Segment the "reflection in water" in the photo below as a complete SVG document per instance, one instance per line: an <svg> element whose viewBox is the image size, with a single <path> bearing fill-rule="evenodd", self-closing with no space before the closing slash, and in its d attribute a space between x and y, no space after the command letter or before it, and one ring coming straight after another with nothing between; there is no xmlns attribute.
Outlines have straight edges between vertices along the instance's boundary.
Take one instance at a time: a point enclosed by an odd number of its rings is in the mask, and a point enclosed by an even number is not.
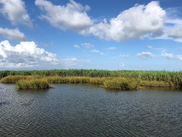
<svg viewBox="0 0 182 137"><path fill-rule="evenodd" d="M35 89L18 89L16 90L17 94L28 94L26 93L31 94L39 94L39 93L43 94L47 93L50 89L37 89L39 90Z"/></svg>
<svg viewBox="0 0 182 137"><path fill-rule="evenodd" d="M29 136L84 136L88 137L89 136L134 136L182 136L182 92L170 89L162 90L151 88L132 91L126 91L108 90L96 85L93 86L77 84L65 84L55 85L56 88L45 90L25 91L16 89L15 85L9 84L0 84L0 101L3 105L0 105L0 136L16 136L20 137Z"/></svg>

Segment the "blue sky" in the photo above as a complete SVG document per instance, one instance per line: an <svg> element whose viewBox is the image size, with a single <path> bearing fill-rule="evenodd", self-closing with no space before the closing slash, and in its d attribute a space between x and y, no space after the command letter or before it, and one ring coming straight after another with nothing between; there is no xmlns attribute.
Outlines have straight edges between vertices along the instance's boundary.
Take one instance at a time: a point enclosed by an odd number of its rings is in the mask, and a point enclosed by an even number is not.
<svg viewBox="0 0 182 137"><path fill-rule="evenodd" d="M182 4L181 0L161 0L157 1L141 0L134 1L130 0L125 1L119 0L66 0L0 0L0 70L17 70L50 69L86 69L123 70L162 70L177 71L182 70Z"/></svg>

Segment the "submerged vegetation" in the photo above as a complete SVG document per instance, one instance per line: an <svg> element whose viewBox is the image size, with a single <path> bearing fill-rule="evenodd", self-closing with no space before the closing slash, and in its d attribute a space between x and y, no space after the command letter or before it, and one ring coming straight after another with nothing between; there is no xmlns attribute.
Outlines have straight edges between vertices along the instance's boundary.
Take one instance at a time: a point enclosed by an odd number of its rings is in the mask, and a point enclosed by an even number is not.
<svg viewBox="0 0 182 137"><path fill-rule="evenodd" d="M46 86L40 82L45 83L47 83L47 85L55 83L82 83L99 84L106 88L123 89L136 89L140 87L175 87L177 88L182 87L182 71L172 71L174 72L168 71L140 71L120 70L116 71L102 70L85 70L81 69L79 70L75 69L72 69L68 70L43 70L21 71L0 71L0 76L2 84L3 83L16 83L18 88L25 88L23 89L30 88L48 88L51 86Z"/></svg>

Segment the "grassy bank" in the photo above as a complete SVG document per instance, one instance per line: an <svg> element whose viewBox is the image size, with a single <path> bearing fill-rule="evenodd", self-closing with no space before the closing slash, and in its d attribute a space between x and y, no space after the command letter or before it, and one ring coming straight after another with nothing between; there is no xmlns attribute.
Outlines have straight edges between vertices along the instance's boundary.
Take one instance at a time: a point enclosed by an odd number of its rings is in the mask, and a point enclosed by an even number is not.
<svg viewBox="0 0 182 137"><path fill-rule="evenodd" d="M50 84L69 83L82 83L99 84L106 88L117 89L126 89L124 90L136 89L142 87L174 87L178 88L182 85L181 84L179 81L165 80L156 80L158 79L152 80L148 79L144 79L140 77L135 78L133 77L82 77L68 77L52 76L48 76L32 75L28 76L14 75L15 76L10 75L1 79L1 83L16 83L17 87L20 89L34 89L49 88L50 86L49 87Z"/></svg>
<svg viewBox="0 0 182 137"><path fill-rule="evenodd" d="M30 76L26 76L16 75L12 76L14 75L10 75L6 77L4 77L1 79L1 83L16 83L21 80L29 80L40 79L43 77L38 75Z"/></svg>

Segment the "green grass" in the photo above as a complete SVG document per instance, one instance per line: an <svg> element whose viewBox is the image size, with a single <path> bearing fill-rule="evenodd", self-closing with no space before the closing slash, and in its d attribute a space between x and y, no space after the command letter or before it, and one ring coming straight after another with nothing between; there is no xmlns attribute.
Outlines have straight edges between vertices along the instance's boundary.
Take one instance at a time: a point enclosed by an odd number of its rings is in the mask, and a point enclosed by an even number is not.
<svg viewBox="0 0 182 137"><path fill-rule="evenodd" d="M4 77L17 75L22 76L32 76L37 75L43 77L47 76L51 76L56 77L56 76L61 77L83 77L96 78L117 77L132 78L136 78L138 82L139 81L161 81L171 83L173 83L169 85L173 85L176 87L182 87L182 71L145 71L125 70L119 70L115 71L103 70L99 70L93 69L95 70L87 69L71 69L67 70L61 69L62 70L55 69L53 70L20 70L22 71L8 70L0 71L0 78L4 78ZM96 79L98 80L91 79L91 83L95 84L96 83L103 83L102 80L103 79ZM68 80L69 81L72 83L80 83L81 81L74 80L71 82L71 80ZM7 80L7 82L12 83L17 83L15 82L19 80L9 81ZM66 80L65 78L64 83L67 83L67 78ZM60 78L60 83L62 83L61 80ZM87 79L85 83L89 82L87 81ZM59 81L55 83L59 83Z"/></svg>
<svg viewBox="0 0 182 137"><path fill-rule="evenodd" d="M140 86L147 87L176 87L175 83L174 83L171 81L167 82L169 81L149 81L143 80L141 81L140 82Z"/></svg>
<svg viewBox="0 0 182 137"><path fill-rule="evenodd" d="M115 78L113 79L104 81L104 86L105 88L118 89L126 90L137 89L138 87L137 80L133 78L132 79L122 78Z"/></svg>
<svg viewBox="0 0 182 137"><path fill-rule="evenodd" d="M94 77L96 78L90 78L90 83L93 84L99 84L103 85L103 84L105 80L104 76L103 78Z"/></svg>
<svg viewBox="0 0 182 137"><path fill-rule="evenodd" d="M16 75L18 76L8 76L1 79L1 83L15 83L20 80L25 79L26 79L26 76L20 76Z"/></svg>
<svg viewBox="0 0 182 137"><path fill-rule="evenodd" d="M56 77L51 76L49 77L47 77L47 81L50 83L58 84L61 83L69 83L69 79L65 77L60 77L54 76Z"/></svg>
<svg viewBox="0 0 182 137"><path fill-rule="evenodd" d="M20 80L25 80L36 79L40 79L43 77L41 76L36 75L32 76L25 76L17 75L13 76L11 75L6 77L5 77L1 79L1 83L15 83L19 81Z"/></svg>
<svg viewBox="0 0 182 137"><path fill-rule="evenodd" d="M57 84L62 83L89 83L90 82L90 78L86 77L67 77L53 76L47 76L49 77L44 77L47 79L49 83L53 83Z"/></svg>
<svg viewBox="0 0 182 137"><path fill-rule="evenodd" d="M48 81L43 79L36 79L34 80L19 80L16 84L18 89L45 89L50 88L50 85Z"/></svg>
<svg viewBox="0 0 182 137"><path fill-rule="evenodd" d="M42 82L45 83L45 81L49 84L69 83L86 83L104 85L102 86L106 88L117 89L136 89L140 87L174 87L179 88L182 84L180 77L177 77L177 76L172 79L167 75L158 79L158 77L151 75L150 76L147 72L147 76L139 76L141 75L134 77L132 70L131 73L126 76L114 77L90 77L78 76L72 77L64 76L64 77L56 75L54 76L34 75L27 75L29 76L21 75L10 75L2 78L0 82L3 83L16 83L18 87L18 88L22 88L24 89L28 88L32 89L39 88L49 88L49 86L44 86L44 84L40 85Z"/></svg>

